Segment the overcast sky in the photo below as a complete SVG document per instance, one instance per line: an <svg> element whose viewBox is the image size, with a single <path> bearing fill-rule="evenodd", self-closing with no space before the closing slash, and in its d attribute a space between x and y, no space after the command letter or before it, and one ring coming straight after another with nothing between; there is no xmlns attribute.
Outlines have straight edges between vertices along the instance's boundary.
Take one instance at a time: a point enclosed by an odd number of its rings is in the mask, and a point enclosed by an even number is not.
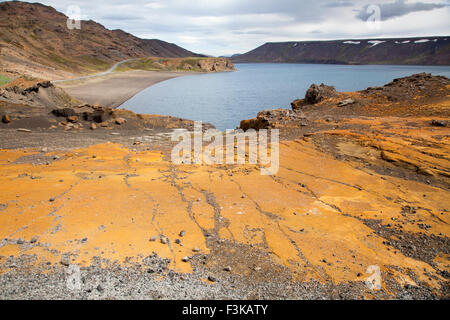
<svg viewBox="0 0 450 320"><path fill-rule="evenodd" d="M450 0L422 0L418 1L396 0L373 0L369 1L337 0L332 1L320 0L133 0L126 1L114 0L42 0L41 3L53 6L57 10L67 14L67 10L70 5L79 5L83 19L92 19L111 29L121 29L143 38L156 38L175 43L194 52L219 56L246 52L267 42L282 41L321 40L380 37L450 35Z"/></svg>

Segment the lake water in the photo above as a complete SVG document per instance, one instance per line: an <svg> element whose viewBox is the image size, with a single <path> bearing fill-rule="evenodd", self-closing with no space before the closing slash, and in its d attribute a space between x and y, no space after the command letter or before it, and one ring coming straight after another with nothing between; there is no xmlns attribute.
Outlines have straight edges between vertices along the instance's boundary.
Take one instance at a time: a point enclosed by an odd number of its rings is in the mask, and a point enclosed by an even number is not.
<svg viewBox="0 0 450 320"><path fill-rule="evenodd" d="M173 79L159 83L142 91L120 106L138 113L143 113L168 115L211 123L221 130L237 128L241 120L255 117L260 110L280 108L290 108L290 103L297 98L303 98L306 91L312 83L332 85L339 91L352 91L361 90L371 86L381 86L391 81L395 78L406 76L416 73L425 72L450 77L450 67L444 66L372 66L321 65L301 64L237 64L235 72L192 75Z"/></svg>

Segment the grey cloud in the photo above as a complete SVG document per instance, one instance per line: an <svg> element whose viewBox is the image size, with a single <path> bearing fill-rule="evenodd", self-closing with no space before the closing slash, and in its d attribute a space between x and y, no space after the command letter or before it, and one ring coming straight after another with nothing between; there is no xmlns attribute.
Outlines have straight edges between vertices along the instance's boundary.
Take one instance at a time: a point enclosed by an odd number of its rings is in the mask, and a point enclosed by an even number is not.
<svg viewBox="0 0 450 320"><path fill-rule="evenodd" d="M446 4L417 2L413 3L408 3L404 0L396 0L395 2L378 4L381 14L381 19L383 21L406 15L413 12L424 11L428 11L436 9L445 7ZM356 17L365 22L373 13L367 12L368 4L362 8L364 9L358 11Z"/></svg>
<svg viewBox="0 0 450 320"><path fill-rule="evenodd" d="M412 36L448 33L448 15L439 15L434 19L434 11L424 12L424 16L430 21L426 27L412 23L406 26L403 21L394 27L380 31L369 30L363 22L366 4L381 3L383 18L404 15L411 11L431 10L437 6L442 7L441 0L432 0L435 4L425 3L421 0L417 3L389 0L209 0L42 0L37 0L62 12L66 11L69 5L78 5L84 18L98 22L110 29L120 29L142 38L157 38L177 44L192 51L220 55L247 51L267 42L311 40L387 36L387 35L400 36L408 35ZM351 9L362 8L357 14Z"/></svg>
<svg viewBox="0 0 450 320"><path fill-rule="evenodd" d="M265 31L257 30L249 31L245 31L235 30L237 31L232 31L233 34L242 35L269 35L272 33Z"/></svg>
<svg viewBox="0 0 450 320"><path fill-rule="evenodd" d="M353 2L347 1L336 1L332 2L325 4L325 7L333 8L346 7L351 7L355 5Z"/></svg>

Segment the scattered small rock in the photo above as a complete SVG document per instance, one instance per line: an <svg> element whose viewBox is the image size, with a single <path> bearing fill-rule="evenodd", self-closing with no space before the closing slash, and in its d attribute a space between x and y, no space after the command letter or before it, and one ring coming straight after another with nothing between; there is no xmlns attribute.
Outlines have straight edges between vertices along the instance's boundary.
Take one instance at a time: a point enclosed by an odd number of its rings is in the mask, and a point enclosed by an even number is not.
<svg viewBox="0 0 450 320"><path fill-rule="evenodd" d="M72 122L70 123L74 123L78 122L78 117L74 115L67 117L67 121Z"/></svg>
<svg viewBox="0 0 450 320"><path fill-rule="evenodd" d="M3 115L2 120L2 122L6 124L11 122L11 120L9 116L7 115Z"/></svg>
<svg viewBox="0 0 450 320"><path fill-rule="evenodd" d="M229 266L227 266L222 270L229 272L233 269Z"/></svg>
<svg viewBox="0 0 450 320"><path fill-rule="evenodd" d="M350 98L351 99L346 99L339 102L338 105L340 107L341 107L353 104L355 103L355 100L354 100Z"/></svg>
<svg viewBox="0 0 450 320"><path fill-rule="evenodd" d="M218 280L216 278L212 276L208 276L208 280L212 282L216 282Z"/></svg>
<svg viewBox="0 0 450 320"><path fill-rule="evenodd" d="M186 256L182 258L182 261L185 262L189 262L190 258L189 260L189 257Z"/></svg>
<svg viewBox="0 0 450 320"><path fill-rule="evenodd" d="M448 124L444 121L440 120L432 120L432 126L442 127L446 127L447 125Z"/></svg>
<svg viewBox="0 0 450 320"><path fill-rule="evenodd" d="M70 256L66 254L63 254L61 257L60 263L65 266L69 266L70 264Z"/></svg>
<svg viewBox="0 0 450 320"><path fill-rule="evenodd" d="M184 237L186 233L183 229L179 234L180 237Z"/></svg>
<svg viewBox="0 0 450 320"><path fill-rule="evenodd" d="M123 118L116 118L115 121L116 124L121 125L125 123L127 121Z"/></svg>

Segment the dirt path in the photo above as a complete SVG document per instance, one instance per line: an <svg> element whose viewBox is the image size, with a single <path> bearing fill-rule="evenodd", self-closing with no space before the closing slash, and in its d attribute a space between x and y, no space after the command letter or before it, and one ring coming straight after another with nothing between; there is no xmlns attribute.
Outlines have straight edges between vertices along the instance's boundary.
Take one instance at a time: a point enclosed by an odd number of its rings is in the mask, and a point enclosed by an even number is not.
<svg viewBox="0 0 450 320"><path fill-rule="evenodd" d="M107 75L111 73L120 65L124 63L133 60L137 60L135 59L128 59L119 62L115 64L107 70L103 72L95 74L83 76L71 79L55 80L51 81L56 84L57 83L71 82L73 81L82 80L99 77Z"/></svg>

